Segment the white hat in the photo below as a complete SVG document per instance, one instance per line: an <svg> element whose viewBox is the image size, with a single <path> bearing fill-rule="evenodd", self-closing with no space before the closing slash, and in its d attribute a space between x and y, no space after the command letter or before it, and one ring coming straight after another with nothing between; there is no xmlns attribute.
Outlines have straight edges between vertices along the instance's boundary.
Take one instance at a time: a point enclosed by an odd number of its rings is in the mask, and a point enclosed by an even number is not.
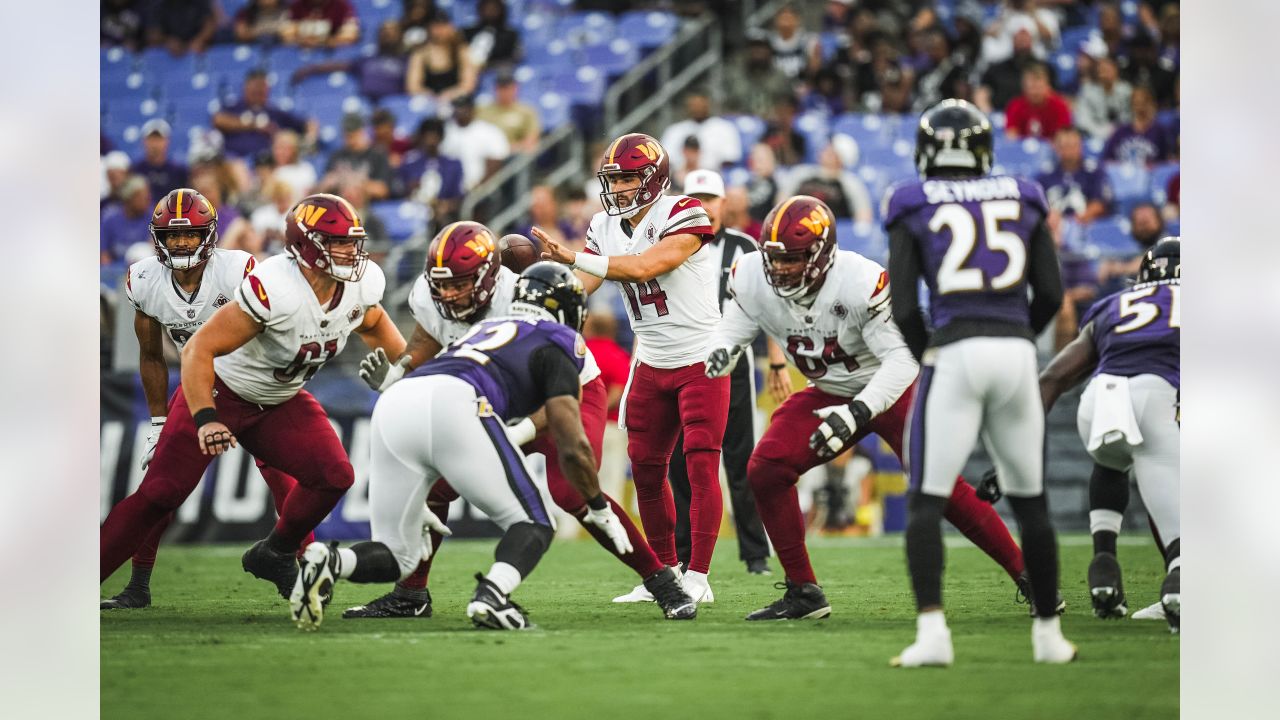
<svg viewBox="0 0 1280 720"><path fill-rule="evenodd" d="M171 127L166 121L160 118L153 118L145 123L142 127L141 133L142 137L147 137L154 133L158 133L164 137L169 137L171 133Z"/></svg>
<svg viewBox="0 0 1280 720"><path fill-rule="evenodd" d="M705 195L722 198L725 194L725 186L721 175L711 170L700 169L689 172L686 176L683 188L683 195Z"/></svg>
<svg viewBox="0 0 1280 720"><path fill-rule="evenodd" d="M131 161L128 155L122 151L116 150L109 153L103 157L103 165L106 170L128 170L131 165Z"/></svg>

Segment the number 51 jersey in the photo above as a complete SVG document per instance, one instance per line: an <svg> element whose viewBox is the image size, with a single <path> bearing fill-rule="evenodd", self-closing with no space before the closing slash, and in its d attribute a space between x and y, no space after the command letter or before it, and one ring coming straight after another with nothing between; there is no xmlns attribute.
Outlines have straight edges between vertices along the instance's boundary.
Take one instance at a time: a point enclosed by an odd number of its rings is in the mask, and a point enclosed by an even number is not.
<svg viewBox="0 0 1280 720"><path fill-rule="evenodd" d="M216 375L237 394L246 400L263 405L276 405L291 399L323 365L341 352L351 332L362 324L366 312L380 302L385 288L385 278L380 268L373 262L367 262L362 278L357 282L339 282L333 298L322 306L293 258L285 253L265 260L237 288L234 298L242 310L264 326L263 331L241 347L214 361Z"/></svg>

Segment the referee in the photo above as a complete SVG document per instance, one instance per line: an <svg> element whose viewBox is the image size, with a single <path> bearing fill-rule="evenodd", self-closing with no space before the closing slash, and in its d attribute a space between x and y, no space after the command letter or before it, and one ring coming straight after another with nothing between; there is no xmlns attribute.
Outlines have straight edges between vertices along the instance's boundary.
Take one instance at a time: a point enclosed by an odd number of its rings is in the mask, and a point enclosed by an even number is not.
<svg viewBox="0 0 1280 720"><path fill-rule="evenodd" d="M740 558L752 574L771 574L767 561L769 550L767 538L757 512L753 495L747 480L747 465L755 443L755 407L756 395L752 352L746 352L731 374L730 404L723 443L722 456L728 479L733 516L737 530ZM718 254L720 267L719 296L721 304L732 301L727 293L727 282L732 265L741 254L757 251L756 242L746 234L721 226L721 205L725 193L722 177L714 171L700 169L689 172L685 179L683 193L701 201L716 232L715 243L706 249ZM691 497L681 434L677 441L670 463L669 475L676 507L676 541L677 555L681 563L687 564L690 552L690 531L689 512ZM779 376L776 382L789 383L783 353L769 340L770 374Z"/></svg>

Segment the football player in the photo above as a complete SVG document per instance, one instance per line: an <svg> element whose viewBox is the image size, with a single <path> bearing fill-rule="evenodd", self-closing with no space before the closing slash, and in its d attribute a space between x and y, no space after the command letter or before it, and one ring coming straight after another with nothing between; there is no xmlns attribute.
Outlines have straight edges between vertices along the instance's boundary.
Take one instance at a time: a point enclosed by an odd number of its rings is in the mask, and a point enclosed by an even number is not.
<svg viewBox="0 0 1280 720"><path fill-rule="evenodd" d="M1043 489L1044 414L1040 403L1034 338L1049 324L1061 303L1063 291L1053 240L1046 223L1047 205L1040 185L1024 179L990 174L993 159L991 122L966 100L946 99L925 112L918 123L915 160L922 179L895 185L886 197L884 220L890 243L889 273L892 313L911 351L923 366L906 441L910 493L906 537L907 558L918 610L916 641L892 661L899 666L951 665L954 651L942 608L943 547L940 524L955 479L980 435L994 461L1002 489L1019 522L1035 614L1032 631L1033 658L1036 662L1065 663L1076 658L1076 648L1063 637L1057 612L1058 570L1056 539ZM919 303L918 282L923 277L927 286L933 331L928 332Z"/></svg>
<svg viewBox="0 0 1280 720"><path fill-rule="evenodd" d="M1098 465L1118 473L1127 493L1129 469L1133 470L1141 494L1163 548L1167 573L1161 588L1160 603L1172 632L1180 631L1180 238L1167 236L1143 255L1135 286L1098 301L1083 317L1081 334L1057 355L1040 376L1040 388L1046 413L1061 394L1091 376L1078 408L1077 426L1086 449ZM1097 548L1087 572L1095 615L1102 617L1123 616L1127 610L1115 548L1122 516L1116 511L1099 510L1091 512L1091 532L1108 540L1110 548Z"/></svg>
<svg viewBox="0 0 1280 720"><path fill-rule="evenodd" d="M717 291L720 271L712 252L698 252L715 238L711 223L699 200L685 195L663 195L670 184L669 160L665 149L651 136L632 132L616 139L606 148L597 176L602 186L600 197L605 209L593 217L587 232L585 252L572 252L535 227L531 231L543 245L542 257L573 266L589 292L594 292L606 278L618 283L626 297L638 346L619 410L619 425L628 432L628 449L644 532L663 564L676 566L675 507L666 473L677 436L683 430L687 473L691 487L689 567L684 574L685 587L696 602L710 599L709 568L723 513L719 474L720 456L729 405L729 378L706 378L703 365L712 331L721 319Z"/></svg>
<svg viewBox="0 0 1280 720"><path fill-rule="evenodd" d="M827 617L831 609L817 581L805 547L805 525L795 488L799 476L814 466L827 462L869 433L877 433L902 458L902 437L919 368L889 314L889 288L883 267L853 252L838 250L832 211L819 199L801 194L782 201L765 219L759 244L761 252L742 256L731 274L729 291L736 302L727 304L725 318L715 332L705 371L712 376L728 375L741 353L762 329L783 347L794 364L812 383L782 403L749 460L747 472L760 514L785 572L785 594L777 601L748 615L747 620L790 620ZM980 500L965 480L954 476L945 516L1002 565L1016 583L1023 569L1021 554L997 512Z"/></svg>
<svg viewBox="0 0 1280 720"><path fill-rule="evenodd" d="M424 504L431 485L447 474L453 487L503 529L489 573L475 575L479 585L465 611L477 627L515 630L530 626L525 612L510 595L533 570L552 540L555 525L548 490L531 475L519 446L507 436L504 419L529 416L542 406L559 452L558 461L567 479L587 501L586 523L601 528L621 554L630 550L627 534L599 488L593 447L585 435L579 409L580 375L586 359L586 343L578 333L586 313L586 292L570 270L554 263L534 263L519 277L509 316L482 321L438 355L383 392L373 411L370 487L372 540L346 548L315 543L308 547L291 599L292 617L301 629L315 629L321 622L335 582L342 577L357 582L389 582L408 576L432 550L428 527L441 525ZM674 575L669 576L671 588L678 586Z"/></svg>
<svg viewBox="0 0 1280 720"><path fill-rule="evenodd" d="M519 275L501 265L492 233L478 222L462 221L444 227L429 244L427 267L412 288L408 302L416 323L404 356L394 361L376 350L363 362L361 374L374 390L384 391L410 370L440 353L441 347L467 335L478 321L509 315ZM614 553L643 579L642 587L658 588L664 613L673 620L695 611L674 581L674 574L661 562L624 510L611 497L604 496L627 534L629 550L621 553L600 526L586 522L590 512L585 499L561 470L556 445L546 434L536 437L535 419L512 416L511 436L515 443L545 455L548 487L556 505L573 515L602 546ZM391 592L343 614L347 618L431 617L430 593L426 590L431 559L426 557L412 574L401 580ZM607 415L607 393L596 362L588 350L584 359L580 415L598 464L601 456ZM427 497L428 508L439 517L447 517L449 502L458 496L445 479L435 483ZM438 549L441 538L435 535L432 546Z"/></svg>
<svg viewBox="0 0 1280 720"><path fill-rule="evenodd" d="M185 343L181 385L174 398L151 463L138 490L113 508L101 530L100 573L103 580L131 555L159 521L181 504L196 486L211 459L242 442L253 455L297 480L270 535L250 548L241 559L245 571L273 583L282 597L289 598L298 570L294 555L299 544L334 507L354 480L353 468L323 408L302 386L328 361L339 354L353 331L368 345L398 356L406 343L380 304L385 285L384 275L362 248L367 234L355 207L339 196L319 194L304 198L286 216L286 253L265 260L238 287L233 301L221 308Z"/></svg>
<svg viewBox="0 0 1280 720"><path fill-rule="evenodd" d="M246 251L218 249L217 210L201 193L187 187L169 191L155 206L149 226L156 255L134 263L126 274L125 294L136 309L134 327L139 343L139 371L146 401L151 413L151 425L140 466L146 470L154 455L156 443L168 416L168 368L163 352L163 336L166 332L180 350L195 331L235 294L235 289L254 268L256 259ZM130 580L122 592L100 603L101 609L143 608L150 605L149 582L160 540L174 517L170 512L152 530L132 557ZM257 465L272 494L277 513L297 481L257 461Z"/></svg>

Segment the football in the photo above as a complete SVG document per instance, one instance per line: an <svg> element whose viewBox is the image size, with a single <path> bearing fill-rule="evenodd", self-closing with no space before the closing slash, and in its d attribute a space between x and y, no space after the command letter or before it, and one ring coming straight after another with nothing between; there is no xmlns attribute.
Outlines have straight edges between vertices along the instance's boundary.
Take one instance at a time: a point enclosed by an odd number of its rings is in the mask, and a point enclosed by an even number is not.
<svg viewBox="0 0 1280 720"><path fill-rule="evenodd" d="M500 238L499 243L501 263L509 269L520 274L525 268L539 260L540 252L536 244L526 236L518 234L509 234Z"/></svg>

